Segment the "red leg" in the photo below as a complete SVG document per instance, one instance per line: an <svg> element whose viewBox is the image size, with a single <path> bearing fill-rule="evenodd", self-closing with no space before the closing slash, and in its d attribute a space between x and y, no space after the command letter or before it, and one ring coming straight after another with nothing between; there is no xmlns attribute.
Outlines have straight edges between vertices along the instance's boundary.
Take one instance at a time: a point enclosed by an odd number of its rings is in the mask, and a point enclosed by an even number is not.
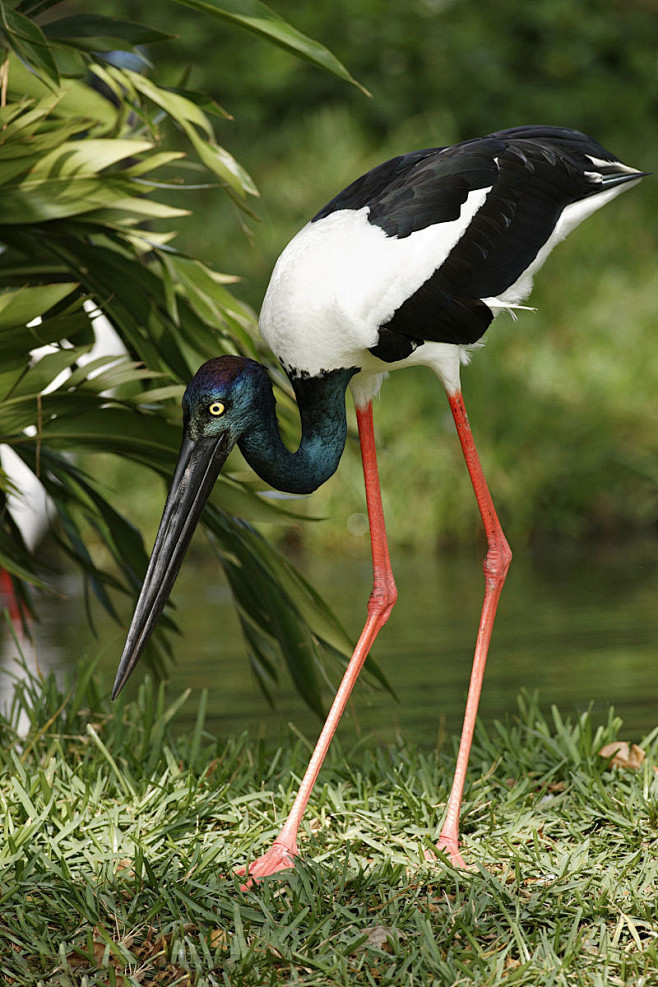
<svg viewBox="0 0 658 987"><path fill-rule="evenodd" d="M477 453L461 393L447 395L484 526L488 544L488 550L483 565L485 577L485 593L479 626L455 773L445 818L437 846L448 852L454 865L465 867L465 863L459 851L459 818L464 785L489 646L499 598L511 560L512 554L496 514Z"/></svg>
<svg viewBox="0 0 658 987"><path fill-rule="evenodd" d="M307 768L288 818L269 851L250 865L248 869L249 882L243 888L257 879L294 866L294 857L298 854L297 834L307 803L330 744L359 673L378 633L387 620L396 601L397 595L388 553L376 458L371 403L364 408L356 410L364 471L366 498L370 526L373 563L373 589L369 599L366 623L350 660ZM241 876L248 872L244 866L235 872Z"/></svg>

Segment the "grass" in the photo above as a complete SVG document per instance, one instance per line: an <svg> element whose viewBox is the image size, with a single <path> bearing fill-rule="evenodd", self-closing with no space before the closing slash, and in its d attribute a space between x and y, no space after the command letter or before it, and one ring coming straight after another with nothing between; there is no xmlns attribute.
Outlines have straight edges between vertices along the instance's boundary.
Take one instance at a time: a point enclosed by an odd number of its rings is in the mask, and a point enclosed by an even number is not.
<svg viewBox="0 0 658 987"><path fill-rule="evenodd" d="M656 902L658 824L655 737L644 739L649 755L638 772L613 769L596 752L621 729L611 711L606 725L595 727L589 714L565 722L557 710L544 719L534 699L520 697L518 718L478 732L465 799L463 850L475 871L458 872L442 861L428 867L421 855L441 821L454 761L454 750L427 751L410 747L334 746L308 809L301 845L304 854L295 870L242 893L231 868L263 850L278 829L308 755L308 742L292 735L286 747L273 751L247 737L216 739L203 730L203 700L195 731L181 736L171 730L181 699L169 706L163 688L144 683L135 704L110 709L90 667L64 695L51 679L23 684L10 718L2 722L0 793L4 838L0 855L0 971L5 985L265 985L567 985L650 984L658 981ZM30 717L26 734L17 735L19 710Z"/></svg>

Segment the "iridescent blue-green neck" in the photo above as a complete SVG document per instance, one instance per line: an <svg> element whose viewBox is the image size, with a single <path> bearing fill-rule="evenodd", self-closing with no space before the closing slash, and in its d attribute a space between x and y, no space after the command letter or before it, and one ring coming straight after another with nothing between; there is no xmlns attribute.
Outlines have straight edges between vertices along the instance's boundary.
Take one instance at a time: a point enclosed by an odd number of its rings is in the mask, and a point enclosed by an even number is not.
<svg viewBox="0 0 658 987"><path fill-rule="evenodd" d="M310 493L322 484L335 472L345 446L347 431L345 395L348 384L358 367L333 370L319 377L296 377L291 379L298 405L302 429L301 441L295 453L288 450L281 439L275 409L275 404L271 385L259 394L258 413L249 430L240 437L238 445L246 460L258 475L276 489L293 493Z"/></svg>

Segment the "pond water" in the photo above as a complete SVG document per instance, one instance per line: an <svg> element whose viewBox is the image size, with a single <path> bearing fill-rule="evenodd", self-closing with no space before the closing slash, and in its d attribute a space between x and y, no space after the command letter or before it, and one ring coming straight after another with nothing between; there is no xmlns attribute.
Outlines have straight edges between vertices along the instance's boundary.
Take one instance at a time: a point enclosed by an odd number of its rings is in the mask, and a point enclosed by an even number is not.
<svg viewBox="0 0 658 987"><path fill-rule="evenodd" d="M520 689L537 689L544 709L556 702L563 713L573 715L591 706L603 721L610 703L624 720L623 736L636 741L658 724L658 547L657 543L601 549L545 550L540 553L517 549L500 604L485 680L480 716L487 722L514 713ZM398 699L379 689L359 686L340 729L342 736L366 735L387 744L400 736L430 748L444 735L459 733L483 589L480 559L475 550L468 554L393 559L400 599L373 652ZM172 700L188 686L194 690L179 715L179 726L192 726L201 689L209 689L207 729L221 736L248 730L275 740L286 734L289 722L311 740L317 735L318 721L296 694L284 669L274 711L267 705L249 669L229 593L216 564L184 566L174 594L183 637L176 642L177 662L169 674ZM99 641L89 635L81 598L69 592L68 598L42 601L37 650L41 667L61 667L75 640L75 656L101 654L99 669L110 691L124 635L106 619L98 620ZM369 557L301 560L300 568L335 610L349 633L356 637L360 630L371 582ZM141 664L126 689L133 694L146 670Z"/></svg>

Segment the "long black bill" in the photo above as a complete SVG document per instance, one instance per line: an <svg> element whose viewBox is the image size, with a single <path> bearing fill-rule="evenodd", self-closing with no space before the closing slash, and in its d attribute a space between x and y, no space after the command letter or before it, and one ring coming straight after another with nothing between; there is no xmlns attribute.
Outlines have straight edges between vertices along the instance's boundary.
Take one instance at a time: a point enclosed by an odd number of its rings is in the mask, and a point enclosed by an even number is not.
<svg viewBox="0 0 658 987"><path fill-rule="evenodd" d="M116 698L137 664L163 610L176 578L186 550L206 502L230 451L231 443L227 436L200 440L195 442L185 435L142 588L136 606L119 666L111 698Z"/></svg>

